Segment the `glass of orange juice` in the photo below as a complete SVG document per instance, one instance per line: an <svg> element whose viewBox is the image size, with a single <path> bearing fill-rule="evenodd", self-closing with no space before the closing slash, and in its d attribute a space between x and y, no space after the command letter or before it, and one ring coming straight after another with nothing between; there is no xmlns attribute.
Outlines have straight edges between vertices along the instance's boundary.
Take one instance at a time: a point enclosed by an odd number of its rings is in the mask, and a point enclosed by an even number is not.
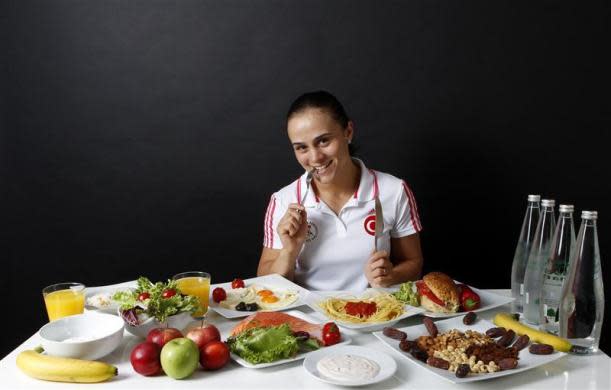
<svg viewBox="0 0 611 390"><path fill-rule="evenodd" d="M199 319L204 319L208 310L209 298L209 294L211 278L209 273L198 271L191 271L187 272L183 272L173 276L173 279L177 281L177 286L181 293L197 297L200 304L200 309L193 314L193 317Z"/></svg>
<svg viewBox="0 0 611 390"><path fill-rule="evenodd" d="M48 316L50 321L53 321L63 317L83 313L85 304L85 285L81 283L69 282L65 283L59 283L45 287L42 291Z"/></svg>

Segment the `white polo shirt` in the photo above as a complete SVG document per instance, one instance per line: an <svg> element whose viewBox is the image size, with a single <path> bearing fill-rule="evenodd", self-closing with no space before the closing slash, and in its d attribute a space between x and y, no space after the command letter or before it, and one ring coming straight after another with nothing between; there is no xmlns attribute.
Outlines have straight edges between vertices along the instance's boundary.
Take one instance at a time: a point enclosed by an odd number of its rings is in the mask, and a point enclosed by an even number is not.
<svg viewBox="0 0 611 390"><path fill-rule="evenodd" d="M363 271L364 266L374 249L375 219L375 196L378 195L382 206L384 221L384 236L377 241L380 248L390 252L390 238L404 237L418 232L422 229L413 193L404 181L388 174L367 169L361 160L355 159L361 168L360 183L354 195L343 207L337 216L323 201L318 198L312 188L305 194L307 173L303 174L299 179L272 195L267 210L264 223L264 247L282 249L282 244L277 231L277 225L285 213L290 203L302 203L306 208L309 228L307 238L297 260L295 272L295 282L310 290L344 290L361 291L369 287Z"/></svg>

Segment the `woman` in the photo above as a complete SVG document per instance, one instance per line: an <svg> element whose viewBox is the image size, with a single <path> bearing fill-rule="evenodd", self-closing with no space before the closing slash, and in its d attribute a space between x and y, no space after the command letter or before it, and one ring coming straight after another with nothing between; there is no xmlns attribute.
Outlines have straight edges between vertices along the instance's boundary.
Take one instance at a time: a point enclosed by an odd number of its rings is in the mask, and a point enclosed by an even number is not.
<svg viewBox="0 0 611 390"><path fill-rule="evenodd" d="M384 287L418 278L423 265L418 232L422 229L414 197L406 183L396 177L366 168L362 161L351 157L350 146L354 133L353 126L340 102L327 91L305 93L293 102L287 115L287 131L298 162L306 171L299 179L272 195L265 217L264 245L258 268L258 276L277 273L311 290L364 290L367 286ZM380 199L384 221L383 237L378 238L378 251L374 251L375 221L375 197Z"/></svg>

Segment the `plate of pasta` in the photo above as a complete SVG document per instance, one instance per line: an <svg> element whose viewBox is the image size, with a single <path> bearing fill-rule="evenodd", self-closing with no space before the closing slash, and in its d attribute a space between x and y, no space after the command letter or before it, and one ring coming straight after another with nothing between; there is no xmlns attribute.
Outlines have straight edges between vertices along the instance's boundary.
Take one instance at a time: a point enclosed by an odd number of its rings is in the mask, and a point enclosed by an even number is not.
<svg viewBox="0 0 611 390"><path fill-rule="evenodd" d="M360 331L375 331L391 325L405 318L422 313L423 309L406 305L387 292L376 289L368 289L363 292L339 291L323 291L311 292L306 301L307 305L321 315L343 327Z"/></svg>

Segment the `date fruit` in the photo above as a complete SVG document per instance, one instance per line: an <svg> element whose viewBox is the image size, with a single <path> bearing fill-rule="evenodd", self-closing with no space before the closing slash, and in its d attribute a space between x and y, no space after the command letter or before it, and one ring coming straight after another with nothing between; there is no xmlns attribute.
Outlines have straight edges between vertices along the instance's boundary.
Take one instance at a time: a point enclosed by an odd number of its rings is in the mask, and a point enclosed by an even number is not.
<svg viewBox="0 0 611 390"><path fill-rule="evenodd" d="M414 341L410 341L406 339L405 339L400 342L399 347L402 351L406 352L410 352L410 350L416 346L416 343Z"/></svg>
<svg viewBox="0 0 611 390"><path fill-rule="evenodd" d="M431 337L435 338L438 334L438 330L434 322L430 318L425 316L424 318L423 316L423 322L427 330L431 336Z"/></svg>
<svg viewBox="0 0 611 390"><path fill-rule="evenodd" d="M503 347L506 347L510 345L513 341L515 337L515 332L512 330L508 330L497 342L497 344Z"/></svg>
<svg viewBox="0 0 611 390"><path fill-rule="evenodd" d="M385 327L383 330L383 334L387 337L392 338L398 340L404 340L407 338L407 334L404 332L392 327Z"/></svg>
<svg viewBox="0 0 611 390"><path fill-rule="evenodd" d="M527 335L523 335L519 337L512 346L512 347L516 348L517 351L521 351L523 349L529 344L530 340L529 336Z"/></svg>
<svg viewBox="0 0 611 390"><path fill-rule="evenodd" d="M477 315L473 312L468 312L463 318L463 323L466 325L470 325L474 323L477 317Z"/></svg>
<svg viewBox="0 0 611 390"><path fill-rule="evenodd" d="M470 371L470 367L469 364L460 364L457 369L455 375L459 378L463 378L467 376Z"/></svg>
<svg viewBox="0 0 611 390"><path fill-rule="evenodd" d="M450 363L446 360L439 358L433 357L429 357L426 362L429 365L438 368L446 370L448 370L450 366Z"/></svg>
<svg viewBox="0 0 611 390"><path fill-rule="evenodd" d="M518 363L518 360L514 358L504 358L500 360L498 364L501 370L507 370L516 368Z"/></svg>
<svg viewBox="0 0 611 390"><path fill-rule="evenodd" d="M422 350L417 347L412 347L411 354L414 358L423 362L426 362L428 358L428 353Z"/></svg>
<svg viewBox="0 0 611 390"><path fill-rule="evenodd" d="M503 336L507 332L505 328L503 327L494 327L496 328L491 328L489 329L485 332L487 336L491 338L495 338Z"/></svg>
<svg viewBox="0 0 611 390"><path fill-rule="evenodd" d="M551 345L547 344L531 344L529 348L529 352L532 354L541 355L545 355L552 354L554 350L554 349Z"/></svg>

